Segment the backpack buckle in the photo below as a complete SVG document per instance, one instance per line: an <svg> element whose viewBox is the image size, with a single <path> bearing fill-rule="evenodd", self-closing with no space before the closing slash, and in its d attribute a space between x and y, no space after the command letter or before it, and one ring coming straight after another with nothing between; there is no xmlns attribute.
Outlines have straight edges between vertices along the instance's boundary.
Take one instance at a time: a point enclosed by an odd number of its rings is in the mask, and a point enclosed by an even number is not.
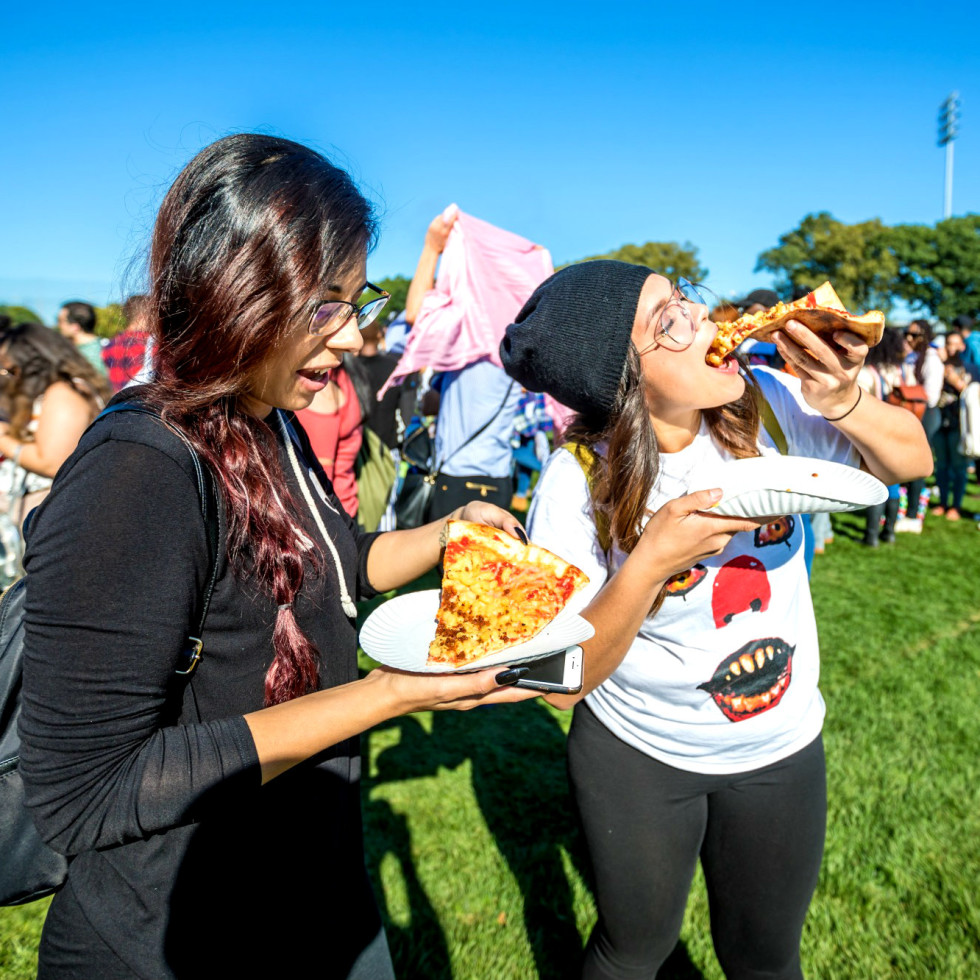
<svg viewBox="0 0 980 980"><path fill-rule="evenodd" d="M192 674L203 656L203 640L197 637L189 636L190 646L183 651L174 672L184 676Z"/></svg>

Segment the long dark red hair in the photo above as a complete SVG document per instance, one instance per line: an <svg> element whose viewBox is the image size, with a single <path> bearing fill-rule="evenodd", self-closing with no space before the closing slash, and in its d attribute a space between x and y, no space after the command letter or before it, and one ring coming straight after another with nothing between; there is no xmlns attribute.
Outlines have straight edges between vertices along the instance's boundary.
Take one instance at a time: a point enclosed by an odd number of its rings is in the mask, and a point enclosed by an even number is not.
<svg viewBox="0 0 980 980"><path fill-rule="evenodd" d="M228 520L228 558L237 577L250 580L279 606L273 634L274 657L265 682L265 704L280 703L318 688L319 653L295 620L292 604L302 585L306 567L321 568L321 555L297 536L297 527L312 541L303 510L290 496L270 425L243 412L238 404L252 375L305 317L326 282L334 282L362 259L376 235L372 208L346 173L306 146L272 136L243 134L225 137L202 150L182 171L162 202L153 233L150 261L150 293L146 306L147 327L156 340L155 379L147 390L147 399L184 432L217 476Z"/></svg>
<svg viewBox="0 0 980 980"><path fill-rule="evenodd" d="M564 435L564 441L581 443L593 450L595 471L590 474L590 494L594 513L608 522L611 540L628 555L636 547L649 514L648 499L659 475L660 451L647 406L640 356L634 344L630 342L614 407L606 419L598 420L582 415L574 416ZM761 392L746 363L742 363L747 388L739 400L714 408L701 410L713 440L737 458L759 456L757 441L761 423ZM651 607L650 615L658 609L666 593L666 585ZM607 448L604 455L595 450L602 442Z"/></svg>

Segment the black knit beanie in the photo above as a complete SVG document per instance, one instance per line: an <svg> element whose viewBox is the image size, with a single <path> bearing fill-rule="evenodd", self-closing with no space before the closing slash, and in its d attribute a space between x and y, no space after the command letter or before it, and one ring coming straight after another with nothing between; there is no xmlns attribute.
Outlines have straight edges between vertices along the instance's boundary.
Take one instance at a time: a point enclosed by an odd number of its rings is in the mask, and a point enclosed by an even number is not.
<svg viewBox="0 0 980 980"><path fill-rule="evenodd" d="M507 330L500 346L501 361L507 373L530 391L549 393L560 402L593 419L605 421L612 410L625 365L640 292L652 269L614 260L596 260L568 266L549 277L535 291Z"/></svg>

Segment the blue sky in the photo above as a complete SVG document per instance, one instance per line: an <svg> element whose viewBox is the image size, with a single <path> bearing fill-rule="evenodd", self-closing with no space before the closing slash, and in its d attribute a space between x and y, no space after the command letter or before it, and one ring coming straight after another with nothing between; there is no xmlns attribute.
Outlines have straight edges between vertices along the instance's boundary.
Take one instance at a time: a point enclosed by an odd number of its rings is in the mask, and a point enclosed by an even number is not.
<svg viewBox="0 0 980 980"><path fill-rule="evenodd" d="M0 107L6 152L0 155L0 302L27 302L49 319L63 299L81 297L100 303L139 289L143 255L158 203L180 167L203 145L232 131L263 130L312 144L351 170L382 212L382 241L368 263L372 277L412 273L427 221L449 203L546 245L558 263L644 240L692 242L716 291L731 296L770 281L753 271L757 255L811 211L828 210L842 221L935 222L942 214L943 151L935 146L938 104L955 88L963 102L962 134L956 145L954 214L980 211L980 9L976 3L672 4L521 3L463 4L187 3L91 4L3 5Z"/></svg>

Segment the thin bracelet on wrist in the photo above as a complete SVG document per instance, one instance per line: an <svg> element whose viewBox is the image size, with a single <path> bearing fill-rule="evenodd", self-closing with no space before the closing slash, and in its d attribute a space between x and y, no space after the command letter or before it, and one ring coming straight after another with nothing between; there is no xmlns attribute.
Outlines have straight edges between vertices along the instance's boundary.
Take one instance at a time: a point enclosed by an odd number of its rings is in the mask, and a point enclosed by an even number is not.
<svg viewBox="0 0 980 980"><path fill-rule="evenodd" d="M842 420L852 413L857 407L861 400L864 391L859 386L858 391L858 396L853 406L841 415L833 418L823 416L828 422L838 422Z"/></svg>

